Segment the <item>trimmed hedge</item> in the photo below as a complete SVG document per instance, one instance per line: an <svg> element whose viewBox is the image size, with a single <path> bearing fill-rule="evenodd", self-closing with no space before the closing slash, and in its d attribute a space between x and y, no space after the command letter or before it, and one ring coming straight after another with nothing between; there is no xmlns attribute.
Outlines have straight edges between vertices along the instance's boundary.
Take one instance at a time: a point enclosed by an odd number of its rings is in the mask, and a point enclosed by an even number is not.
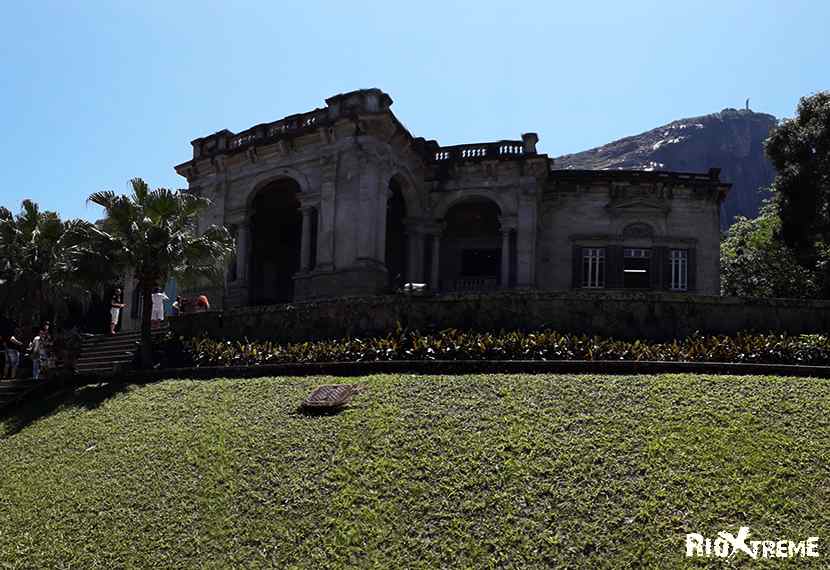
<svg viewBox="0 0 830 570"><path fill-rule="evenodd" d="M830 365L830 337L823 335L749 334L710 336L696 335L683 340L666 343L621 340L565 334L554 331L481 333L451 329L431 334L400 330L381 338L352 338L312 341L282 344L268 341L225 341L206 338L184 339L168 337L160 348L176 362L194 366L245 366L282 363L417 360L619 360L720 362L777 364Z"/></svg>

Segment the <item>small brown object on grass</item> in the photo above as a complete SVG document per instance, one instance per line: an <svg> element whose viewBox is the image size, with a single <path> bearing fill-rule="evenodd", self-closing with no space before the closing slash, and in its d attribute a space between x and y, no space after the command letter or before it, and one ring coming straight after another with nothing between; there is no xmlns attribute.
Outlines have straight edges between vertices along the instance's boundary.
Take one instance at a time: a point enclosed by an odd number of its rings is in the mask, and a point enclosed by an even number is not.
<svg viewBox="0 0 830 570"><path fill-rule="evenodd" d="M315 388L309 396L302 402L301 408L306 411L316 412L335 411L340 409L350 402L353 396L358 390L358 386L350 384L338 384L336 385L325 385Z"/></svg>

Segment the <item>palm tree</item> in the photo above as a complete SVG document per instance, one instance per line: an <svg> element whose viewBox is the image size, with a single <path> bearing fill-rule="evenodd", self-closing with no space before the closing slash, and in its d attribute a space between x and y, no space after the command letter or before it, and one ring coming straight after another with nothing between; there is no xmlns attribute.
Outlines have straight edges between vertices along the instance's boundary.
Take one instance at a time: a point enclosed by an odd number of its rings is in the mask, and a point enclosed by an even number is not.
<svg viewBox="0 0 830 570"><path fill-rule="evenodd" d="M0 309L15 316L14 321L31 326L46 318L60 318L66 310L66 299L74 297L80 299L101 283L114 276L105 266L94 262L101 249L87 239L89 222L77 219L62 221L57 212L41 211L37 204L29 200L23 200L19 214L15 215L6 208L0 208ZM85 267L88 271L78 271Z"/></svg>
<svg viewBox="0 0 830 570"><path fill-rule="evenodd" d="M150 366L152 361L151 334L151 297L153 288L164 284L172 277L184 285L221 280L227 260L233 251L233 240L225 226L212 226L202 233L198 232L198 216L211 205L209 200L184 191L173 191L163 188L151 190L141 178L131 179L132 195L118 195L110 191L97 192L89 196L88 201L104 208L107 216L101 223L90 228L95 237L107 245L112 253L111 264L118 269L131 272L142 295L143 305L141 319L141 360L144 367Z"/></svg>

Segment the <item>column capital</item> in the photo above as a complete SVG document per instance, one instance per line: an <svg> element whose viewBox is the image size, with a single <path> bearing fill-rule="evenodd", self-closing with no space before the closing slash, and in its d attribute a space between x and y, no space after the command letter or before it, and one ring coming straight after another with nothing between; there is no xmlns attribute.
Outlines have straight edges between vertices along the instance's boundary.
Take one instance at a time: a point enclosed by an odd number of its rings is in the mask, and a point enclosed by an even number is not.
<svg viewBox="0 0 830 570"><path fill-rule="evenodd" d="M249 225L252 215L246 208L239 208L228 212L226 222L227 225L237 225L235 226Z"/></svg>
<svg viewBox="0 0 830 570"><path fill-rule="evenodd" d="M430 220L428 221L424 221L421 226L421 231L426 235L431 235L439 237L443 234L446 228L446 223L442 220Z"/></svg>
<svg viewBox="0 0 830 570"><path fill-rule="evenodd" d="M516 229L517 225L517 216L499 216L498 220L500 224L502 233L511 231Z"/></svg>

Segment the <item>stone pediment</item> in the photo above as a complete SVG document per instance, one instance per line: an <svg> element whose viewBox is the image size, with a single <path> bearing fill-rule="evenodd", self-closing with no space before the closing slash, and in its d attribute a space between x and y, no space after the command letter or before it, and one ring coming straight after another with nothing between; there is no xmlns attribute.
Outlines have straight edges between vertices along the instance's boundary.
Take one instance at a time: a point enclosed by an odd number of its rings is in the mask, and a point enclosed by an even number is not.
<svg viewBox="0 0 830 570"><path fill-rule="evenodd" d="M665 199L641 197L635 198L613 200L606 205L606 209L612 215L617 215L626 213L661 214L667 214L671 209L669 202Z"/></svg>

